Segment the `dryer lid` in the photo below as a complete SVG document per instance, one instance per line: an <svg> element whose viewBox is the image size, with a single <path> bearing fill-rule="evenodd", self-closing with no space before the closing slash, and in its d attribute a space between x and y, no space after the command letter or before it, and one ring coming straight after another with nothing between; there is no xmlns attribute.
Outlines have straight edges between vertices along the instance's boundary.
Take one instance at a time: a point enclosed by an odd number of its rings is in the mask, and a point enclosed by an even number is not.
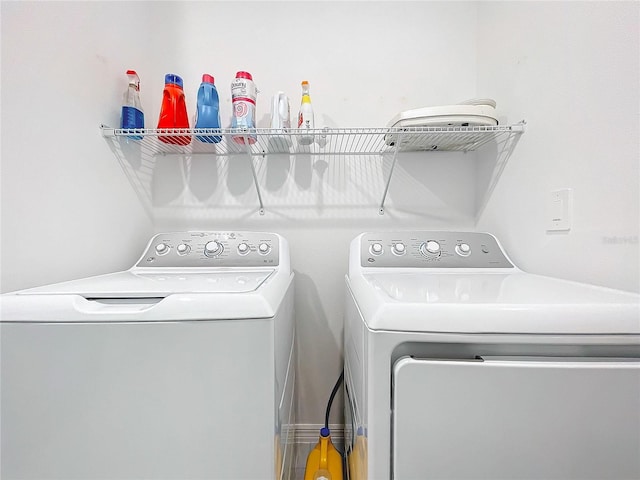
<svg viewBox="0 0 640 480"><path fill-rule="evenodd" d="M638 301L638 296L631 293L549 277L519 272L510 273L486 272L476 272L454 273L450 272L426 273L363 274L363 276L373 289L384 292L388 298L399 302L417 304L473 304L522 306L527 305L589 305L601 303L632 303Z"/></svg>
<svg viewBox="0 0 640 480"><path fill-rule="evenodd" d="M349 281L353 295L368 327L373 330L428 332L475 333L592 334L640 334L640 296L633 293L521 272L511 273L407 273L354 275Z"/></svg>
<svg viewBox="0 0 640 480"><path fill-rule="evenodd" d="M205 270L201 269L193 270L148 270L138 269L134 271L126 271L92 277L18 291L16 295L78 295L88 298L156 298L181 293L190 294L194 293L209 294L248 293L258 290L261 286L273 273L275 269L249 270Z"/></svg>

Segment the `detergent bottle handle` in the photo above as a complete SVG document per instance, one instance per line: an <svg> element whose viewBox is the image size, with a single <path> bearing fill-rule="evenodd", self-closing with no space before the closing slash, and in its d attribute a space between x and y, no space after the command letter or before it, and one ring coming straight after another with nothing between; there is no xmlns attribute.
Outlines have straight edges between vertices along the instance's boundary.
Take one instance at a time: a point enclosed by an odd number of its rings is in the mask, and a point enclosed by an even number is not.
<svg viewBox="0 0 640 480"><path fill-rule="evenodd" d="M320 459L319 468L324 470L328 470L328 455L329 437L320 437Z"/></svg>
<svg viewBox="0 0 640 480"><path fill-rule="evenodd" d="M178 117L178 97L172 94L171 99L173 111L173 116L174 122L176 122Z"/></svg>

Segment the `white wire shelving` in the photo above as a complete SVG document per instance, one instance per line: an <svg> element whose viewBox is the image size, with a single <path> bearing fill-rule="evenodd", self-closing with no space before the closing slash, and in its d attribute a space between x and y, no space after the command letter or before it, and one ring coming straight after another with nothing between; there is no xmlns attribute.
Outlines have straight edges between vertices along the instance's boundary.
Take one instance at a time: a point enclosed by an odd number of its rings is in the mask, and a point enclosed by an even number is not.
<svg viewBox="0 0 640 480"><path fill-rule="evenodd" d="M264 207L253 159L270 155L319 155L324 157L358 155L393 155L392 165L385 183L385 187L379 209L380 214L384 213L384 206L398 152L474 151L491 142L502 142L519 136L525 129L525 121L512 125L461 127L362 128L327 128L304 131L296 129L170 129L117 129L102 125L100 131L120 161L130 161L131 151L137 156L136 163L145 164L155 157L169 155L191 156L196 155L226 156L243 155L249 158L259 203L260 213L264 214ZM311 136L311 143L306 144Z"/></svg>

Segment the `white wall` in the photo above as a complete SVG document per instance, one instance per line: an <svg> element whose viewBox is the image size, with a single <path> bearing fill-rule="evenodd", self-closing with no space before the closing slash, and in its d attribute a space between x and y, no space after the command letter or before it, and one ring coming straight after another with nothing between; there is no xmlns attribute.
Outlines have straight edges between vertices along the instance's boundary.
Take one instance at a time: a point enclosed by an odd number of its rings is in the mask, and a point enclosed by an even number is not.
<svg viewBox="0 0 640 480"><path fill-rule="evenodd" d="M154 60L146 55L152 46L151 23L142 4L123 4L119 9L105 3L1 2L2 66L1 226L1 287L3 292L125 268L133 263L143 242L152 233L152 225L99 133L99 124L119 114L122 74L130 64L145 66Z"/></svg>
<svg viewBox="0 0 640 480"><path fill-rule="evenodd" d="M525 270L632 291L640 291L639 263L640 179L640 73L640 4L636 2L483 2L478 11L478 90L490 89L502 107L501 111L513 120L526 119L528 125L478 223L478 229L493 232L501 239L515 261ZM573 225L568 233L547 233L546 204L553 190L571 188L574 196Z"/></svg>
<svg viewBox="0 0 640 480"><path fill-rule="evenodd" d="M134 262L153 231L181 229L253 229L280 232L289 239L296 277L299 351L300 423L322 423L326 400L341 368L343 288L349 241L362 231L389 229L473 229L483 187L476 186L476 174L484 178L492 160L471 154L434 153L401 157L393 177L385 216L376 213L391 160L373 157L270 158L255 162L267 209L264 216L259 215L247 159L158 159L154 165L148 215L97 127L102 123L117 125L125 69L135 68L142 78L142 99L148 127L156 126L165 72L182 74L191 115L202 72L214 75L221 95L223 119L230 120L230 83L237 70L250 70L261 92L258 101L259 126L267 126L269 97L279 89L288 93L295 114L301 79L309 80L318 124L337 127L384 126L397 112L414 107L453 103L476 96L495 98L506 122L526 118L530 125L514 152L494 193L480 218L479 228L494 231L526 269L637 289L637 270L627 264L637 259L637 244L611 246L599 265L590 267L572 252L569 271L559 267L562 255L576 248L581 255L590 247L583 239L595 222L605 222L591 236L599 248L605 228L617 236L637 235L638 166L629 159L637 149L637 35L614 58L593 47L579 53L575 72L588 93L603 81L598 71L589 67L592 56L608 61L617 87L611 90L616 107L600 103L597 111L618 121L593 124L587 132L564 116L580 107L581 93L573 93L559 49L595 21L603 22L602 41L615 42L621 33L610 15L591 2L593 13L577 4L526 3L396 2L96 2L50 3L2 2L2 291L126 268ZM576 189L576 228L567 236L546 236L537 208L542 192L564 185ZM603 130L608 135L606 143L587 148L577 140ZM568 21L547 18L552 10L574 8L582 13ZM603 201L620 208L623 194L629 204L612 219L605 216ZM632 10L621 19L624 31L639 24ZM595 158L617 163L604 176ZM336 399L331 423L340 423L341 399ZM598 185L604 177L611 186L612 201ZM562 133L551 128L550 120L563 122ZM544 99L546 94L560 100L559 105ZM610 127L619 122L627 134Z"/></svg>

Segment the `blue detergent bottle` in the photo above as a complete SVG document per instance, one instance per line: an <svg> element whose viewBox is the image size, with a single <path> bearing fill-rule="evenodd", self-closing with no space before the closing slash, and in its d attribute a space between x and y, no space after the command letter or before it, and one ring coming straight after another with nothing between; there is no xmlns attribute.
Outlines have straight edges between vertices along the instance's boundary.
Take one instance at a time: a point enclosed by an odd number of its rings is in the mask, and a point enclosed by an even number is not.
<svg viewBox="0 0 640 480"><path fill-rule="evenodd" d="M208 74L203 74L202 78L202 82L199 88L197 98L197 107L195 129L220 129L219 98L217 90L214 84L214 77ZM196 137L199 141L207 143L219 143L223 138L218 135L213 136L209 135L197 135Z"/></svg>
<svg viewBox="0 0 640 480"><path fill-rule="evenodd" d="M142 108L139 94L140 86L140 80L137 74L134 70L128 70L126 73L128 77L128 86L123 96L123 101L121 113L121 129L144 129L144 114ZM138 140L142 139L142 136L132 135L127 137Z"/></svg>

